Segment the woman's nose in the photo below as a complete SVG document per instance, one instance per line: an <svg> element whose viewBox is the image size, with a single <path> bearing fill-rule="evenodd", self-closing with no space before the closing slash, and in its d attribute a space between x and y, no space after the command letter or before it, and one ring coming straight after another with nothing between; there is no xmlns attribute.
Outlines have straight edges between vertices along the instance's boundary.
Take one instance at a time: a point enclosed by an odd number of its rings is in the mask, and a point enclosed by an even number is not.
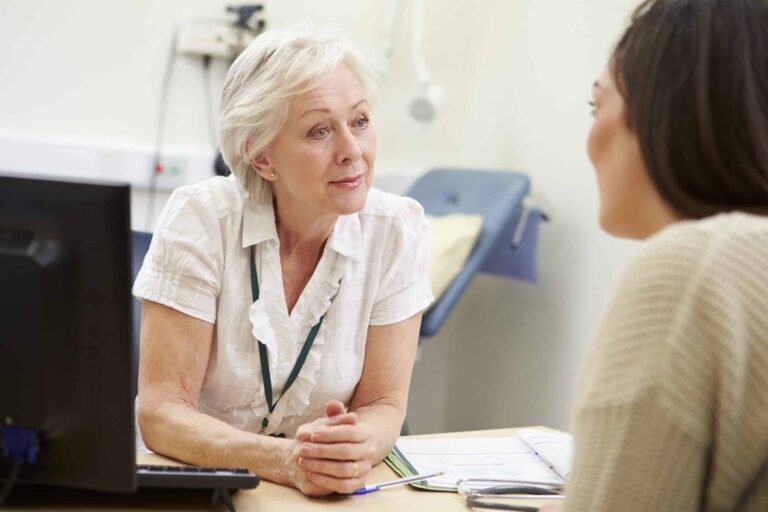
<svg viewBox="0 0 768 512"><path fill-rule="evenodd" d="M360 145L360 141L355 138L348 128L340 132L338 139L337 156L336 160L338 165L347 165L355 162L361 158L362 154L362 149Z"/></svg>

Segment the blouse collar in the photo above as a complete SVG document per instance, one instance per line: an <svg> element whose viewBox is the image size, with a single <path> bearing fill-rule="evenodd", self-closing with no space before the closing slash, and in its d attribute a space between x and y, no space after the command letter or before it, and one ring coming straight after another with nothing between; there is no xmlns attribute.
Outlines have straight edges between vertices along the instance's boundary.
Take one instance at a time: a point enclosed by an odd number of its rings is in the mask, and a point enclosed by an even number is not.
<svg viewBox="0 0 768 512"><path fill-rule="evenodd" d="M271 195L265 202L257 201L246 197L243 217L242 238L242 247L246 248L270 240L278 241L274 210ZM326 247L358 263L362 257L361 253L362 245L362 230L358 212L352 214L340 216L337 220L327 242Z"/></svg>

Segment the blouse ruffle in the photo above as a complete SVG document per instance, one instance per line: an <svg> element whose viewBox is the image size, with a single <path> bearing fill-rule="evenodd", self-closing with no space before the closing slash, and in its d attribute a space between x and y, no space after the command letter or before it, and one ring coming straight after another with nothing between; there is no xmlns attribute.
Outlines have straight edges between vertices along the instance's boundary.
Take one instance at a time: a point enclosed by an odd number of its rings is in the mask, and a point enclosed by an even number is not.
<svg viewBox="0 0 768 512"><path fill-rule="evenodd" d="M317 383L317 373L321 366L324 350L326 329L324 322L317 334L303 366L292 386L274 410L265 433L269 434L280 431L280 425L285 418L304 414L310 403L310 396ZM347 257L335 253L333 263L324 280L312 290L306 290L306 303L301 310L294 310L297 315L296 324L301 326L300 333L304 340L323 315L327 313L339 289L341 280L345 272ZM268 293L262 293L249 309L249 319L251 323L253 336L266 346L273 380L275 367L288 365L292 369L302 346L281 344L278 340L270 319L267 307ZM259 395L251 404L252 412L259 417L264 417L269 411L265 395ZM273 401L278 399L279 395L273 394Z"/></svg>

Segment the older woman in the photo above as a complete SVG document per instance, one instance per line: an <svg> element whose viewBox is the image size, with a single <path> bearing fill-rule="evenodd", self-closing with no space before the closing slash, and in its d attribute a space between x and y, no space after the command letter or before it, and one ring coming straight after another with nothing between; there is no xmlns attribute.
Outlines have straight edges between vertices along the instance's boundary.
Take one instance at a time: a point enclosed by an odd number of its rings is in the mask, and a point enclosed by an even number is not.
<svg viewBox="0 0 768 512"><path fill-rule="evenodd" d="M597 173L602 228L615 235L648 240L619 283L585 365L576 394L574 424L575 453L564 504L565 511L768 511L768 185L768 3L764 0L651 0L642 3L593 90L595 117L587 148Z"/></svg>
<svg viewBox="0 0 768 512"><path fill-rule="evenodd" d="M432 300L427 274L430 233L421 207L414 201L371 189L377 141L370 114L371 76L355 48L332 35L306 28L264 32L240 55L230 69L222 95L220 133L222 153L234 174L178 189L169 200L160 219L133 293L143 300L138 408L139 429L149 449L198 465L247 467L268 480L291 485L310 495L352 491L362 485L371 467L390 450L403 422L422 312Z"/></svg>

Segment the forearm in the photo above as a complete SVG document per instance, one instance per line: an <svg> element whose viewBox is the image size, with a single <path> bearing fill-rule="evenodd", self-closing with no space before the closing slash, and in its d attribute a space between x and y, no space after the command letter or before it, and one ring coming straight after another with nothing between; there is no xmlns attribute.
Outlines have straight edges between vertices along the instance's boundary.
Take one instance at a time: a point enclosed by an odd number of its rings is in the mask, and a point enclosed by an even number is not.
<svg viewBox="0 0 768 512"><path fill-rule="evenodd" d="M138 416L143 439L148 447L154 451L194 465L217 467L245 467L268 480L283 484L290 484L286 461L287 447L288 440L255 434L237 429L217 419L202 413L189 404L168 401L139 407Z"/></svg>
<svg viewBox="0 0 768 512"><path fill-rule="evenodd" d="M380 462L391 450L399 436L405 416L406 405L393 402L389 402L381 400L376 402L351 408L350 410L358 415L359 421L368 425L373 434L373 440L375 447L375 458L374 463Z"/></svg>
<svg viewBox="0 0 768 512"><path fill-rule="evenodd" d="M421 318L421 313L395 324L369 327L363 373L350 403L350 410L358 415L359 419L371 429L376 454L374 463L381 461L389 452L399 436L407 408L409 388L418 340L418 335Z"/></svg>

